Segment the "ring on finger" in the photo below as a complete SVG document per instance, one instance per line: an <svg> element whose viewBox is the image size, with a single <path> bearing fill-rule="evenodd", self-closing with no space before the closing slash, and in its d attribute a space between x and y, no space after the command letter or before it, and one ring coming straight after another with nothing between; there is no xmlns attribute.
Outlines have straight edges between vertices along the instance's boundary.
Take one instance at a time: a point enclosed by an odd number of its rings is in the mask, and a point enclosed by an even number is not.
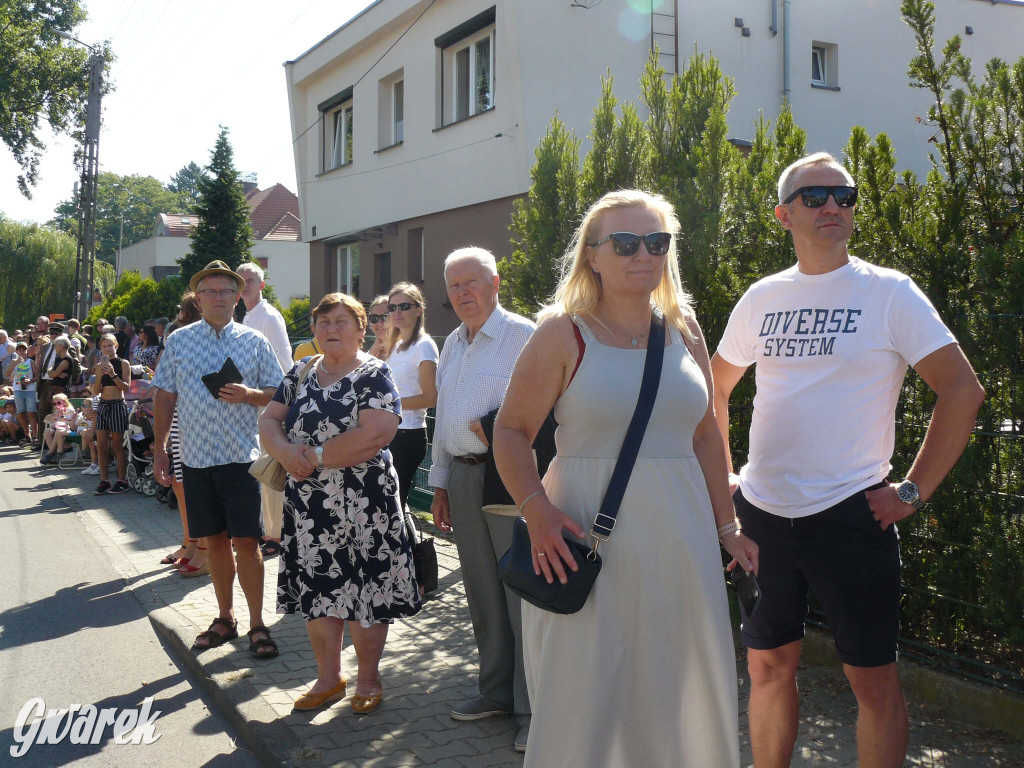
<svg viewBox="0 0 1024 768"><path fill-rule="evenodd" d="M547 556L545 552L538 552L537 555L538 558L546 557Z"/></svg>

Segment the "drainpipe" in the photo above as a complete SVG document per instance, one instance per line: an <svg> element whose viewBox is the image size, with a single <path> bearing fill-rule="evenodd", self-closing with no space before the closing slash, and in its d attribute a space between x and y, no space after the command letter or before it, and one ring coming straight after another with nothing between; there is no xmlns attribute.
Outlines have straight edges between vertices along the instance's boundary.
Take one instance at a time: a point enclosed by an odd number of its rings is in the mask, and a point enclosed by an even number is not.
<svg viewBox="0 0 1024 768"><path fill-rule="evenodd" d="M778 30L778 0L772 0L771 6L772 8L772 21L769 28L773 38L777 36Z"/></svg>
<svg viewBox="0 0 1024 768"><path fill-rule="evenodd" d="M783 0L783 92L784 102L788 103L790 99L791 65L791 57L790 10L791 0Z"/></svg>

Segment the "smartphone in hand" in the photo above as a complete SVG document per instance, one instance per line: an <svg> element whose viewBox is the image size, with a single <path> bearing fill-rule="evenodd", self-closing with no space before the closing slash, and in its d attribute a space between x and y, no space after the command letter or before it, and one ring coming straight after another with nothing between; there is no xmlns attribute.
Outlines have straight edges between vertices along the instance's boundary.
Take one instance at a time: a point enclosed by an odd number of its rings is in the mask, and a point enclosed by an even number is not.
<svg viewBox="0 0 1024 768"><path fill-rule="evenodd" d="M753 572L747 572L737 565L731 573L730 578L736 588L742 617L746 618L753 615L757 607L760 597L760 589Z"/></svg>
<svg viewBox="0 0 1024 768"><path fill-rule="evenodd" d="M103 365L107 363L110 359L105 354L101 352L97 356L96 360L98 365Z"/></svg>

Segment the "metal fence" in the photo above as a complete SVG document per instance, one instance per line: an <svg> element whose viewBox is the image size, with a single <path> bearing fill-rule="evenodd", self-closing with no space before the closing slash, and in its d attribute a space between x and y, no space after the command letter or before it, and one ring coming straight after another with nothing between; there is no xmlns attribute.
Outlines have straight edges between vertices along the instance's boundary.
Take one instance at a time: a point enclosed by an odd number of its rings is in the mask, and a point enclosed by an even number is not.
<svg viewBox="0 0 1024 768"><path fill-rule="evenodd" d="M903 566L900 651L904 656L1024 695L1024 429L1024 315L981 315L951 324L988 394L967 450L928 506L899 525ZM932 392L912 373L907 378L897 410L897 443L893 461L893 477L904 477L923 439L935 401ZM732 445L737 466L745 460L753 393L752 377L747 376L734 391L730 410ZM432 452L430 447L418 472L410 501L425 510L433 497L426 482ZM724 324L712 320L704 325L710 348L714 349ZM808 622L827 629L827 617L813 600ZM428 437L433 435L433 409L428 412Z"/></svg>

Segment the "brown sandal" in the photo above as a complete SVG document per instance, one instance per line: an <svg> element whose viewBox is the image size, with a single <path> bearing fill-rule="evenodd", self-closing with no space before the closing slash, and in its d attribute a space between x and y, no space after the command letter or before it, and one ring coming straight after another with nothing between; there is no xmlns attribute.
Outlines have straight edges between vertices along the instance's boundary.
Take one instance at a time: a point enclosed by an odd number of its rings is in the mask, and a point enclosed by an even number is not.
<svg viewBox="0 0 1024 768"><path fill-rule="evenodd" d="M199 634L193 644L192 650L203 651L208 649L217 647L229 641L238 637L237 626L237 620L231 620L218 617L213 620L208 630ZM218 625L226 627L230 630L226 633L221 633L214 630ZM206 644L200 644L200 640L205 640Z"/></svg>
<svg viewBox="0 0 1024 768"><path fill-rule="evenodd" d="M250 653L253 658L260 659L272 658L279 655L279 650L276 642L272 639L270 631L266 626L257 626L251 628L247 634L250 640ZM260 632L265 633L266 637L258 639L253 639L253 635Z"/></svg>

